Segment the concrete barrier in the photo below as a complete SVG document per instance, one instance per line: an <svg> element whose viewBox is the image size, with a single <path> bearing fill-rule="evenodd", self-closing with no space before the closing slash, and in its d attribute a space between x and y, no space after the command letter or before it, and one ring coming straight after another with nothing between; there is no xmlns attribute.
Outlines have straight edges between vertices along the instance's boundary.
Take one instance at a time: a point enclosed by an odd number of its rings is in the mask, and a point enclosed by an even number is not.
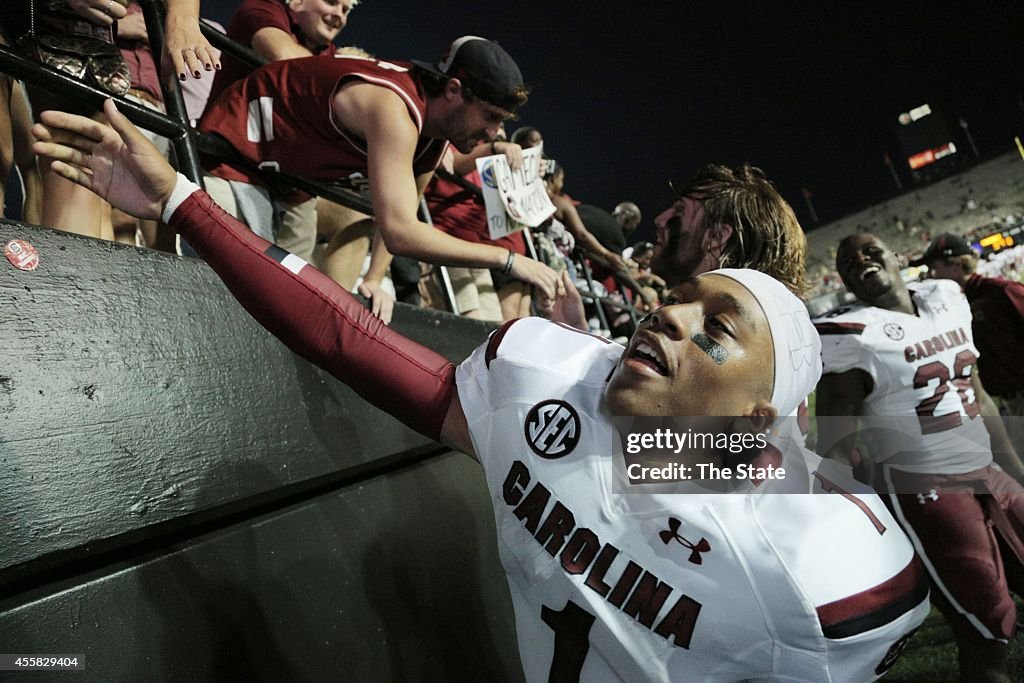
<svg viewBox="0 0 1024 683"><path fill-rule="evenodd" d="M248 317L204 263L13 223L0 223L0 244L26 239L39 253L39 267L25 272L0 259L0 516L0 653L78 654L87 668L75 676L80 681L521 680L510 603L495 547L495 530L481 471L470 459L423 438L359 399L346 386L295 356ZM488 325L400 305L394 327L456 361L486 338ZM61 674L1 674L5 680L46 680Z"/></svg>

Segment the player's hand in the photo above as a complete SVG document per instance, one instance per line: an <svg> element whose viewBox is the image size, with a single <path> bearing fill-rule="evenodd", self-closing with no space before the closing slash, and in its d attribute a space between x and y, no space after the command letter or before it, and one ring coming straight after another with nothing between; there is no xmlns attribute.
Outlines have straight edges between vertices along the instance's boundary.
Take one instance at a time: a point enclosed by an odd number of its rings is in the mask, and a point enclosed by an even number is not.
<svg viewBox="0 0 1024 683"><path fill-rule="evenodd" d="M124 18L127 13L127 0L66 0L66 6L72 11L93 24L101 26L111 26L114 22Z"/></svg>
<svg viewBox="0 0 1024 683"><path fill-rule="evenodd" d="M104 101L104 111L110 122L109 126L88 118L57 111L46 111L41 114L41 122L31 128L36 140L32 149L37 155L52 158L51 168L57 174L94 192L116 208L139 218L158 220L177 180L176 173L160 153L127 118L120 113L112 99Z"/></svg>
<svg viewBox="0 0 1024 683"><path fill-rule="evenodd" d="M533 285L538 291L538 304L542 310L551 310L557 298L565 295L565 288L559 276L553 269L538 261L517 254L514 259L511 274L515 278Z"/></svg>
<svg viewBox="0 0 1024 683"><path fill-rule="evenodd" d="M148 41L148 35L143 13L137 12L125 16L117 22L118 26L117 31L118 39Z"/></svg>
<svg viewBox="0 0 1024 683"><path fill-rule="evenodd" d="M586 316L583 302L578 290L569 275L568 271L564 271L561 275L561 281L565 290L565 296L558 298L551 310L546 312L546 316L550 321L562 323L583 331L589 331L589 326Z"/></svg>
<svg viewBox="0 0 1024 683"><path fill-rule="evenodd" d="M395 300L394 296L382 287L381 281L365 280L358 286L358 293L370 300L372 312L386 324L390 324L392 319Z"/></svg>
<svg viewBox="0 0 1024 683"><path fill-rule="evenodd" d="M162 69L166 75L168 69L172 70L178 79L184 81L190 76L201 80L204 70L208 72L221 67L218 51L211 46L200 30L198 18L189 15L179 17L168 14Z"/></svg>

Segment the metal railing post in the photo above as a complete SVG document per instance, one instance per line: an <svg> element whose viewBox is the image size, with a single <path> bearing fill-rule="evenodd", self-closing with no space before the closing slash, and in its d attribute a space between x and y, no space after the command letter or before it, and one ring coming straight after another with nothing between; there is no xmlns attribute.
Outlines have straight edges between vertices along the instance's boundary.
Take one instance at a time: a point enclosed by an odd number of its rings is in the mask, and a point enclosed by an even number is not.
<svg viewBox="0 0 1024 683"><path fill-rule="evenodd" d="M179 171L203 188L203 175L200 163L196 138L188 116L179 81L175 77L160 78L164 103L168 117L183 125L181 133L170 138ZM163 19L163 5L155 0L138 0L143 11L150 48L157 62L158 68L162 75L165 70L165 65L159 64L164 55L165 34ZM213 78L213 73L205 73L204 77Z"/></svg>

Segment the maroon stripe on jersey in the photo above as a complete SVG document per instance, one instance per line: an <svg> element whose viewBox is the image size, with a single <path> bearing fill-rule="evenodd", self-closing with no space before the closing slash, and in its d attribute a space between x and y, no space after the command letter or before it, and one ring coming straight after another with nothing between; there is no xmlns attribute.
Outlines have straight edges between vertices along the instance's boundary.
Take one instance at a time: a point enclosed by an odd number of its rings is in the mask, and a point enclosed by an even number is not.
<svg viewBox="0 0 1024 683"><path fill-rule="evenodd" d="M867 590L816 608L824 636L831 639L845 638L872 630L889 623L921 603L928 596L928 585L921 562L916 555L903 570L887 581Z"/></svg>
<svg viewBox="0 0 1024 683"><path fill-rule="evenodd" d="M862 334L865 327L865 324L853 323L828 322L826 323L815 323L814 326L820 335L858 335Z"/></svg>
<svg viewBox="0 0 1024 683"><path fill-rule="evenodd" d="M520 319L518 318L506 322L499 328L492 333L488 341L485 353L485 366L489 369L491 361L495 359L497 355L498 349L504 337L512 325Z"/></svg>

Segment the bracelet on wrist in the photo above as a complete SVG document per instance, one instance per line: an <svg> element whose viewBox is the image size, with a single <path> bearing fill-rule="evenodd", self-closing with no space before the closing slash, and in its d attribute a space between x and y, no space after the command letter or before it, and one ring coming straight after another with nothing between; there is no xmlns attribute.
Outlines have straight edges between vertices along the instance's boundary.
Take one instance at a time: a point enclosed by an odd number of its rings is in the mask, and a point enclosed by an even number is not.
<svg viewBox="0 0 1024 683"><path fill-rule="evenodd" d="M508 250L508 255L507 260L502 273L506 275L510 274L513 266L515 256L515 252L511 250Z"/></svg>
<svg viewBox="0 0 1024 683"><path fill-rule="evenodd" d="M490 144L490 149L491 155L495 155L499 153L496 150L496 144L497 140L492 140Z"/></svg>

